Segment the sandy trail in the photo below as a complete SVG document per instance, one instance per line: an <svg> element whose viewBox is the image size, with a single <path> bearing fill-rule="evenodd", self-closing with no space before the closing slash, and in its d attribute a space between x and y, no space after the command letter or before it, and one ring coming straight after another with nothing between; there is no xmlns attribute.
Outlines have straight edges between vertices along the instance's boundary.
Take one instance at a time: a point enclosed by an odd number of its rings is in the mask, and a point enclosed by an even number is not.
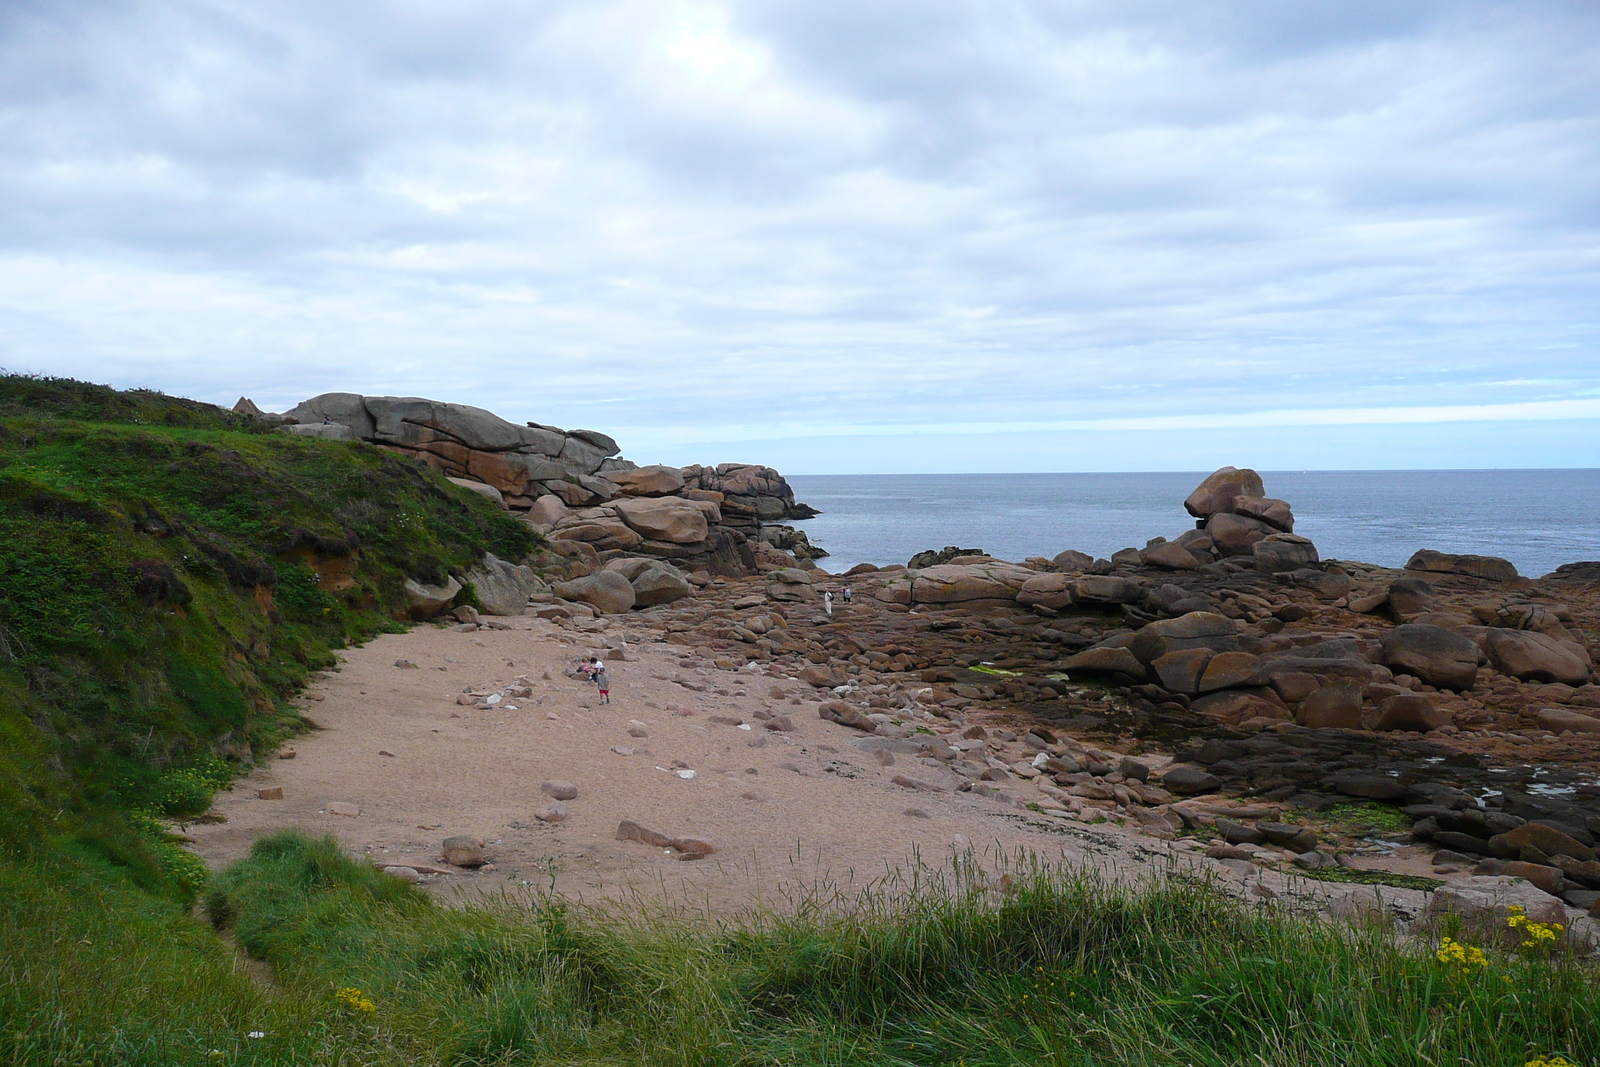
<svg viewBox="0 0 1600 1067"><path fill-rule="evenodd" d="M888 767L850 743L862 734L818 718L819 693L803 683L746 670L681 669L682 648L652 641L633 619L611 624L630 633L628 661L609 660L613 704L600 707L595 686L564 673L598 647L598 635L574 634L532 616L501 620L513 629L463 633L426 625L341 653L341 669L314 682L303 701L306 716L323 728L295 739L296 758L269 760L216 801L227 822L191 827L196 850L215 868L241 857L258 835L284 829L336 836L347 848L385 864L407 861L448 872L423 877L431 892L446 898L483 890L538 886L584 900L643 898L721 908L780 902L819 884L851 893L893 871L948 870L952 855L970 850L989 857L1026 850L1051 863L1092 864L1120 874L1199 861L1189 852L1118 826L1090 825L959 792L913 792L892 783L892 776L929 774L907 755ZM704 860L683 862L672 851L614 838L624 818L670 835L708 839L719 851ZM440 843L455 833L483 838L491 863L476 871L445 867ZM521 676L531 681L535 695L490 708L458 706L464 689L498 690ZM540 785L551 778L570 781L580 789L563 823L540 823L533 814L549 802ZM757 707L790 715L795 732L770 732L750 715ZM283 800L257 800L257 790L281 786ZM749 728L712 722L711 715L746 718ZM334 802L360 807L355 817L330 812ZM671 679L688 676L706 689L695 693Z"/></svg>

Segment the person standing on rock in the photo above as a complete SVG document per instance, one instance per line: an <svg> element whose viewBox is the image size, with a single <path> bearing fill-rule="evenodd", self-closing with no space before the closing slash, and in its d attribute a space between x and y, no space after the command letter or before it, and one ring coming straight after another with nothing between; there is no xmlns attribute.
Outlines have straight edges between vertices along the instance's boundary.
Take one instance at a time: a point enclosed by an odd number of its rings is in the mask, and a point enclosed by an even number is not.
<svg viewBox="0 0 1600 1067"><path fill-rule="evenodd" d="M825 591L823 595L823 600L825 613L831 617L833 613L833 595L831 591Z"/></svg>
<svg viewBox="0 0 1600 1067"><path fill-rule="evenodd" d="M852 603L852 591L850 587L847 586L842 589L842 599L843 603L848 604Z"/></svg>

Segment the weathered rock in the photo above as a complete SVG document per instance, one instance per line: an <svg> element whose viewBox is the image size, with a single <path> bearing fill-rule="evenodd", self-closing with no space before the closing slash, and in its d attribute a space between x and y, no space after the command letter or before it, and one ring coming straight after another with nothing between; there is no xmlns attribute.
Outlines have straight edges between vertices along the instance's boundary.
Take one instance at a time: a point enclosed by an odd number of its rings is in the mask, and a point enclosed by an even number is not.
<svg viewBox="0 0 1600 1067"><path fill-rule="evenodd" d="M448 476L447 480L460 487L481 495L495 503L502 508L506 508L507 506L503 493L494 486L475 480Z"/></svg>
<svg viewBox="0 0 1600 1067"><path fill-rule="evenodd" d="M615 484L622 493L632 497L659 497L678 493L684 489L684 477L678 468L660 465L651 465L624 471L611 471L606 474L607 479Z"/></svg>
<svg viewBox="0 0 1600 1067"><path fill-rule="evenodd" d="M489 615L508 616L522 615L531 594L548 591L548 586L533 568L511 564L487 552L484 557L466 573L467 580L472 584L478 601L483 611Z"/></svg>
<svg viewBox="0 0 1600 1067"><path fill-rule="evenodd" d="M634 591L636 607L649 607L673 602L692 595L693 588L684 575L675 568L663 562L653 560L630 580Z"/></svg>
<svg viewBox="0 0 1600 1067"><path fill-rule="evenodd" d="M1147 548L1140 553L1144 565L1174 570L1193 570L1201 566L1202 561L1182 546L1171 542L1163 542Z"/></svg>
<svg viewBox="0 0 1600 1067"><path fill-rule="evenodd" d="M534 816L539 822L554 823L565 821L569 815L565 806L558 802L553 802L540 808L534 812Z"/></svg>
<svg viewBox="0 0 1600 1067"><path fill-rule="evenodd" d="M1448 711L1437 707L1425 695L1408 693L1390 696L1381 703L1379 717L1374 727L1377 731L1405 731L1426 732L1451 723L1452 716Z"/></svg>
<svg viewBox="0 0 1600 1067"><path fill-rule="evenodd" d="M632 820L623 820L619 823L614 839L621 841L634 841L654 847L665 848L670 846L673 839L667 835L645 827Z"/></svg>
<svg viewBox="0 0 1600 1067"><path fill-rule="evenodd" d="M1242 496L1234 499L1231 509L1234 513L1261 521L1283 532L1293 532L1294 517L1289 503L1279 499L1259 497Z"/></svg>
<svg viewBox="0 0 1600 1067"><path fill-rule="evenodd" d="M644 538L676 544L687 544L705 541L709 529L705 514L688 501L670 498L628 498L616 501L614 505L620 518Z"/></svg>
<svg viewBox="0 0 1600 1067"><path fill-rule="evenodd" d="M1060 571L1069 573L1090 571L1096 564L1093 557L1085 553L1068 549L1053 557L1052 562Z"/></svg>
<svg viewBox="0 0 1600 1067"><path fill-rule="evenodd" d="M541 791L556 800L561 801L576 799L578 795L578 789L575 784L564 780L548 780L541 783Z"/></svg>
<svg viewBox="0 0 1600 1067"><path fill-rule="evenodd" d="M415 619L425 619L433 617L449 607L462 588L461 584L453 578L447 578L443 585L427 585L407 577L404 583L404 590L411 616Z"/></svg>
<svg viewBox="0 0 1600 1067"><path fill-rule="evenodd" d="M1318 843L1318 835L1310 828L1291 824L1269 821L1258 822L1257 827L1270 843L1298 853L1306 853L1315 849Z"/></svg>
<svg viewBox="0 0 1600 1067"><path fill-rule="evenodd" d="M1600 719L1563 708L1542 708L1537 713L1537 722L1541 728L1557 733L1569 730L1579 734L1600 734Z"/></svg>
<svg viewBox="0 0 1600 1067"><path fill-rule="evenodd" d="M1068 607L1073 603L1072 581L1066 573L1045 573L1029 578L1021 587L1016 598L1018 603L1024 605L1039 605L1056 610Z"/></svg>
<svg viewBox="0 0 1600 1067"><path fill-rule="evenodd" d="M876 730L877 725L865 712L842 701L829 701L819 706L819 718L824 720L870 733Z"/></svg>
<svg viewBox="0 0 1600 1067"><path fill-rule="evenodd" d="M1411 674L1436 687L1457 690L1471 690L1476 680L1480 652L1475 642L1465 636L1437 626L1413 623L1400 625L1384 636L1382 643L1383 663L1395 672Z"/></svg>
<svg viewBox="0 0 1600 1067"><path fill-rule="evenodd" d="M445 861L453 866L473 868L482 866L486 862L482 842L473 837L462 835L445 838L442 848Z"/></svg>
<svg viewBox="0 0 1600 1067"><path fill-rule="evenodd" d="M1208 662L1198 684L1198 692L1203 693L1224 689L1260 684L1259 670L1260 658L1247 652L1220 652Z"/></svg>
<svg viewBox="0 0 1600 1067"><path fill-rule="evenodd" d="M1162 787L1174 793L1191 794L1201 794L1211 792L1221 785L1221 779L1201 768L1188 765L1169 765L1160 778Z"/></svg>
<svg viewBox="0 0 1600 1067"><path fill-rule="evenodd" d="M1071 586L1073 603L1089 606L1095 606L1137 603L1143 596L1144 588L1132 579L1109 575L1093 575L1076 580Z"/></svg>
<svg viewBox="0 0 1600 1067"><path fill-rule="evenodd" d="M1575 686L1586 684L1590 673L1590 661L1587 651L1575 643L1557 640L1538 632L1490 627L1484 635L1484 647L1490 661L1499 672L1523 680L1564 683Z"/></svg>
<svg viewBox="0 0 1600 1067"><path fill-rule="evenodd" d="M667 846L680 853L679 860L699 859L716 853L717 849L709 842L702 839L686 837L679 837L671 840Z"/></svg>
<svg viewBox="0 0 1600 1067"><path fill-rule="evenodd" d="M547 493L535 499L526 516L529 521L539 524L553 527L570 514L570 510L562 498L554 494Z"/></svg>
<svg viewBox="0 0 1600 1067"><path fill-rule="evenodd" d="M1169 691L1191 695L1199 692L1200 679L1214 654L1209 648L1191 648L1167 653L1153 660L1149 666L1161 685Z"/></svg>
<svg viewBox="0 0 1600 1067"><path fill-rule="evenodd" d="M1566 856L1581 862L1596 860L1596 853L1591 847L1560 831L1536 822L1528 822L1490 840L1491 848L1501 855L1515 855L1527 848L1532 848L1549 856Z"/></svg>
<svg viewBox="0 0 1600 1067"><path fill-rule="evenodd" d="M848 680L842 671L831 667L815 664L808 664L799 671L797 676L800 680L818 688L836 688L846 684Z"/></svg>
<svg viewBox="0 0 1600 1067"><path fill-rule="evenodd" d="M922 569L914 578L912 592L915 602L930 604L958 603L979 600L1015 600L1020 590L1036 573L1026 568L1006 563L997 562L988 564L942 564Z"/></svg>
<svg viewBox="0 0 1600 1067"><path fill-rule="evenodd" d="M1236 635L1237 627L1233 620L1214 612L1194 611L1174 619L1157 620L1141 628L1129 647L1136 658L1148 664L1169 653L1190 649L1205 648L1213 652L1240 651Z"/></svg>
<svg viewBox="0 0 1600 1067"><path fill-rule="evenodd" d="M1424 549L1416 552L1405 565L1405 569L1422 571L1468 575L1498 582L1510 581L1519 577L1516 567L1503 558L1487 556L1450 554Z"/></svg>
<svg viewBox="0 0 1600 1067"><path fill-rule="evenodd" d="M1192 517L1207 518L1213 515L1231 511L1237 497L1256 498L1264 497L1264 485L1259 475L1253 470L1225 466L1206 477L1184 502L1185 508Z"/></svg>
<svg viewBox="0 0 1600 1067"><path fill-rule="evenodd" d="M1435 610L1439 605L1431 584L1420 579L1397 579L1389 585L1387 599L1395 621L1403 623L1420 614Z"/></svg>
<svg viewBox="0 0 1600 1067"><path fill-rule="evenodd" d="M1087 649L1068 658L1062 665L1067 672L1099 673L1123 673L1142 680L1146 675L1144 666L1127 647L1102 647Z"/></svg>
<svg viewBox="0 0 1600 1067"><path fill-rule="evenodd" d="M621 575L611 571L600 571L591 575L556 584L552 589L555 595L567 600L588 604L605 614L615 614L628 611L635 605L635 593L632 585Z"/></svg>
<svg viewBox="0 0 1600 1067"><path fill-rule="evenodd" d="M1341 682L1323 686L1314 691L1300 703L1295 720L1299 725L1311 728L1361 729L1361 713L1362 685L1358 682Z"/></svg>
<svg viewBox="0 0 1600 1067"><path fill-rule="evenodd" d="M1257 570L1263 573L1279 573L1292 572L1318 564L1321 559L1314 545L1309 539L1290 533L1272 533L1253 543L1252 552Z"/></svg>
<svg viewBox="0 0 1600 1067"><path fill-rule="evenodd" d="M1226 557L1252 555L1255 543L1278 532L1273 527L1259 520L1226 512L1218 512L1206 521L1205 532L1211 536L1219 554Z"/></svg>
<svg viewBox="0 0 1600 1067"><path fill-rule="evenodd" d="M1429 895L1425 916L1436 921L1447 915L1453 915L1477 922L1491 924L1502 929L1513 905L1520 907L1531 920L1546 923L1567 923L1566 909L1560 900L1547 894L1523 880L1506 876L1471 878L1457 884L1442 886Z"/></svg>

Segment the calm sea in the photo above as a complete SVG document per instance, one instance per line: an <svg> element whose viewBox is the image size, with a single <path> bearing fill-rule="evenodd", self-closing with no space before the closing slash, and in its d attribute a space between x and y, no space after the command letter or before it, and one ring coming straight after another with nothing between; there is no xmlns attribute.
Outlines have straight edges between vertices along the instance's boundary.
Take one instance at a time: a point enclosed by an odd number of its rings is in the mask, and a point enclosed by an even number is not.
<svg viewBox="0 0 1600 1067"><path fill-rule="evenodd" d="M797 526L832 555L821 564L835 574L857 563L904 563L917 551L949 545L981 549L1013 561L1074 548L1102 558L1125 546L1143 547L1154 536L1174 537L1193 525L1181 504L1206 473L789 476L798 498L824 513ZM1268 496L1289 500L1297 517L1296 532L1313 539L1323 557L1400 567L1417 548L1500 556L1513 561L1524 575L1539 576L1566 562L1600 559L1600 469L1569 470L1262 472Z"/></svg>

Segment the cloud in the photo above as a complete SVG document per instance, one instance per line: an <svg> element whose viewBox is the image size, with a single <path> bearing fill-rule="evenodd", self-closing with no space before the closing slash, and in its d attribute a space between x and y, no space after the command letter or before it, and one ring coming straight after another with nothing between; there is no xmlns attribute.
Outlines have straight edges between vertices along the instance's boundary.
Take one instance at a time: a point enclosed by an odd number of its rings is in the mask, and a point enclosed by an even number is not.
<svg viewBox="0 0 1600 1067"><path fill-rule="evenodd" d="M1241 3L715 2L651 0L548 4L198 0L24 0L0 7L0 365L281 407L328 388L441 396L544 422L630 428L644 442L773 437L750 426L879 438L945 429L1242 426L1262 412L1295 412L1292 420L1249 424L1275 437L1352 412L1425 424L1466 411L1564 403L1600 388L1595 292L1600 290L1600 14L1590 3Z"/></svg>

